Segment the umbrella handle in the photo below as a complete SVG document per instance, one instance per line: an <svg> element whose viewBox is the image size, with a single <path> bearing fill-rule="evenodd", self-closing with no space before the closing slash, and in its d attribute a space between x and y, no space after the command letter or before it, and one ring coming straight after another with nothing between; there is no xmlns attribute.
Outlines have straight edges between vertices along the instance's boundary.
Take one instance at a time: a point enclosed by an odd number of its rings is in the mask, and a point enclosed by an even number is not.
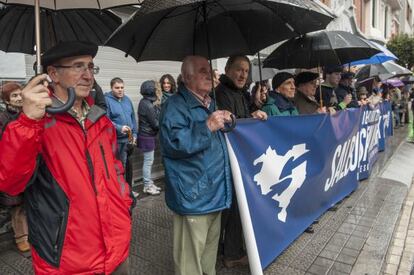
<svg viewBox="0 0 414 275"><path fill-rule="evenodd" d="M73 105L75 101L76 97L75 91L73 87L68 87L70 88L67 88L68 95L68 99L66 103L58 107L46 107L46 112L50 114L57 114L67 112Z"/></svg>
<svg viewBox="0 0 414 275"><path fill-rule="evenodd" d="M231 122L229 123L225 123L225 127L222 129L220 130L224 133L226 133L231 131L235 128L236 124L236 119L234 115L232 114L230 115L231 119Z"/></svg>

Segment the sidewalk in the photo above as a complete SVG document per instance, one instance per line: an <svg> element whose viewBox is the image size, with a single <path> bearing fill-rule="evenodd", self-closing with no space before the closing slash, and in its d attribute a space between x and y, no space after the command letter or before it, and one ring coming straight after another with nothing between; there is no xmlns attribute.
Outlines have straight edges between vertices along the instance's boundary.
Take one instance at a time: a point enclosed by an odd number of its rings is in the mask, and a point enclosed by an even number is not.
<svg viewBox="0 0 414 275"><path fill-rule="evenodd" d="M314 225L315 233L311 234L304 233L293 243L265 270L265 274L379 274L390 271L395 271L396 266L403 272L403 262L410 259L412 265L414 254L414 218L407 218L414 215L413 210L414 190L410 193L401 211L409 186L396 180L391 180L384 177L383 173L390 165L393 153L397 150L401 153L401 142L405 140L407 130L403 128L397 130L388 147L387 152L381 153L369 180L362 181L356 191L338 205L338 210L334 212L328 211L320 219L318 224ZM172 213L166 208L163 192L161 196L153 197L142 197L138 202L133 214L133 235L130 254L131 274L159 275L166 274L173 274L172 247ZM29 255L24 256L18 253L11 241L5 241L0 239L0 274L33 274ZM218 274L249 274L249 267L228 269L218 262ZM404 240L405 249L398 255L398 250L390 249L389 256L386 254L394 233L394 244L401 246L401 242L396 240ZM407 225L406 229L398 227L395 234L394 229L398 223L400 211L402 216L400 224ZM395 265L388 268L385 262ZM402 274L409 274L408 267ZM393 256L400 256L397 264L397 258ZM401 234L405 229L406 235ZM397 272L388 272L393 275Z"/></svg>

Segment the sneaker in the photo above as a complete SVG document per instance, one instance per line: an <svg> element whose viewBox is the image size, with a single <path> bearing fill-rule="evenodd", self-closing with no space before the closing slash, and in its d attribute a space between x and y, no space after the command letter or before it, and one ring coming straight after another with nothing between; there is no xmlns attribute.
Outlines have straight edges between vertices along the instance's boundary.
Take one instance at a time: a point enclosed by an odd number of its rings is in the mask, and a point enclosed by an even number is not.
<svg viewBox="0 0 414 275"><path fill-rule="evenodd" d="M161 192L152 186L154 185L147 185L149 186L144 186L143 191L145 193L151 195L159 195L160 193Z"/></svg>
<svg viewBox="0 0 414 275"><path fill-rule="evenodd" d="M151 183L151 184L156 190L161 191L162 189L154 184L155 183Z"/></svg>

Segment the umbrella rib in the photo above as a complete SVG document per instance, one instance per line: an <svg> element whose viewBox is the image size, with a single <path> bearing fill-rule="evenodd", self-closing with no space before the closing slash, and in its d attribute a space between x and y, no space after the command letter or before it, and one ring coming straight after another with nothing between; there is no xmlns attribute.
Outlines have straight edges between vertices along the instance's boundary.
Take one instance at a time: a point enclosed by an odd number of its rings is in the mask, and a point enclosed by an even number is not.
<svg viewBox="0 0 414 275"><path fill-rule="evenodd" d="M337 50L334 50L331 40L330 40L328 35L326 33L326 32L323 34L327 36L330 48L332 49L337 60L340 66L341 65L342 65L341 61L336 51Z"/></svg>

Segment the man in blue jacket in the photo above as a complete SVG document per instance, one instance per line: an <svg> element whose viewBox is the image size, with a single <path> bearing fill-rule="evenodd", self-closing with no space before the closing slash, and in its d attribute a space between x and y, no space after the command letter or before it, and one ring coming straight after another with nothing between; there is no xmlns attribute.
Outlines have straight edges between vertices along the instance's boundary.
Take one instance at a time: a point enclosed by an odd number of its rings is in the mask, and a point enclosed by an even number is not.
<svg viewBox="0 0 414 275"><path fill-rule="evenodd" d="M166 191L165 196L168 207L174 212L173 229L173 252L175 268L175 274L189 275L216 274L215 269L220 231L221 211L230 207L232 197L230 168L225 139L220 129L224 128L224 123L231 121L230 112L223 110L215 111L214 103L209 96L212 86L210 66L206 58L198 56L189 56L184 59L181 70L184 85L180 85L178 92L166 101L161 111L160 124L160 140L165 170Z"/></svg>
<svg viewBox="0 0 414 275"><path fill-rule="evenodd" d="M136 143L137 133L137 125L133 105L129 97L125 95L124 86L124 81L120 78L117 77L112 79L110 83L111 87L111 91L106 93L105 97L107 108L107 115L115 126L117 132L117 136L118 150L120 158L125 168L127 160L127 146L128 142Z"/></svg>

